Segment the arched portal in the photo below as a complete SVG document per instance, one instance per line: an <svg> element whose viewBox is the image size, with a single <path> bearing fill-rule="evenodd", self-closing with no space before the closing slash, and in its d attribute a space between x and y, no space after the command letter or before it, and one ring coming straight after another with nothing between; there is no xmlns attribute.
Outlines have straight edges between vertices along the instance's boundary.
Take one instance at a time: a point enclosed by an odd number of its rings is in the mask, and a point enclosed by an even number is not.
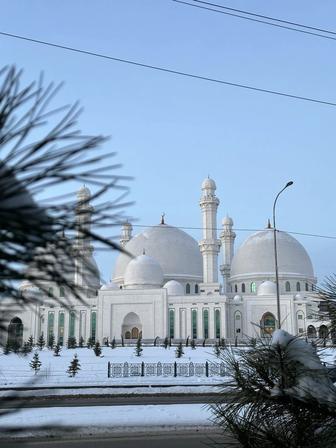
<svg viewBox="0 0 336 448"><path fill-rule="evenodd" d="M122 328L122 334L125 339L137 339L142 336L142 325L139 316L135 313L133 312L129 312L125 317L123 321Z"/></svg>
<svg viewBox="0 0 336 448"><path fill-rule="evenodd" d="M328 338L328 329L326 325L321 325L319 328L319 338L323 338L324 339Z"/></svg>
<svg viewBox="0 0 336 448"><path fill-rule="evenodd" d="M16 317L14 317L10 322L10 323L8 327L8 344L14 347L18 347L22 346L23 338L23 324L20 318Z"/></svg>
<svg viewBox="0 0 336 448"><path fill-rule="evenodd" d="M317 334L316 332L316 328L312 325L309 325L307 328L307 334L308 338L316 338Z"/></svg>
<svg viewBox="0 0 336 448"><path fill-rule="evenodd" d="M261 332L261 336L264 337L269 337L272 335L276 328L276 321L275 317L272 313L268 312L266 312L262 317L260 322Z"/></svg>

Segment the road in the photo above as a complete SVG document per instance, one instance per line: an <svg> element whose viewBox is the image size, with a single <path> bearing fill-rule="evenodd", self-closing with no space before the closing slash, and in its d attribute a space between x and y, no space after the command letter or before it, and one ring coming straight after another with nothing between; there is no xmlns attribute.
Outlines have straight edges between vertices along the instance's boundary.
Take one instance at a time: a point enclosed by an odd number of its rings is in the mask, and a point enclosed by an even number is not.
<svg viewBox="0 0 336 448"><path fill-rule="evenodd" d="M57 407L90 406L142 405L177 404L187 404L210 403L214 402L218 400L218 395L212 394L201 394L197 395L165 395L123 396L100 396L76 397L44 398L24 398L19 401L25 407L33 408L42 407ZM10 408L17 407L18 400L14 400L6 403L3 407Z"/></svg>
<svg viewBox="0 0 336 448"><path fill-rule="evenodd" d="M187 433L166 433L159 435L142 435L102 438L79 439L65 440L43 440L18 443L1 443L2 448L93 448L176 448L211 448L240 446L237 444L233 445L233 439L227 436L226 437L213 433L203 434L197 433L193 434Z"/></svg>

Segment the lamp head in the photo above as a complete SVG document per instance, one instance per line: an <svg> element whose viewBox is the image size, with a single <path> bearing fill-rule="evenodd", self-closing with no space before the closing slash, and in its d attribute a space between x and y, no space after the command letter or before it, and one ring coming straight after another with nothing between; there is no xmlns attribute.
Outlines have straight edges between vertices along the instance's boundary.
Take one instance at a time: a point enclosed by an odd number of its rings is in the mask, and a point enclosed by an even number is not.
<svg viewBox="0 0 336 448"><path fill-rule="evenodd" d="M285 188L289 187L289 186L293 185L294 182L292 181L291 181L287 182L287 184L285 186Z"/></svg>

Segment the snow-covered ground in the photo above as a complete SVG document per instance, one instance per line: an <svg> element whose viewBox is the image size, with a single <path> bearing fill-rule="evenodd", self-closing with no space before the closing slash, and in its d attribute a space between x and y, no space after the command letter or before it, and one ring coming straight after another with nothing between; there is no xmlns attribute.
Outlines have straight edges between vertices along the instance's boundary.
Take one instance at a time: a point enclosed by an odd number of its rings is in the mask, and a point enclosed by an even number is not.
<svg viewBox="0 0 336 448"><path fill-rule="evenodd" d="M188 377L166 377L160 376L108 378L107 373L108 362L115 363L139 363L143 362L148 363L171 363L175 361L179 363L201 363L218 361L210 347L199 347L194 350L189 347L184 347L184 356L178 360L175 356L175 348L151 347L145 347L140 357L136 357L134 347L118 347L114 349L103 347L101 357L96 357L92 349L83 348L69 349L63 348L59 357L54 356L53 351L48 349L36 350L26 356L18 355L12 353L8 355L0 354L0 387L14 387L25 386L33 380L35 387L48 386L107 386L156 385L196 385L217 384L223 381L223 377L192 376ZM75 354L77 354L80 364L80 370L75 377L69 377L67 370ZM39 353L39 358L42 364L39 372L35 375L29 364L35 352Z"/></svg>

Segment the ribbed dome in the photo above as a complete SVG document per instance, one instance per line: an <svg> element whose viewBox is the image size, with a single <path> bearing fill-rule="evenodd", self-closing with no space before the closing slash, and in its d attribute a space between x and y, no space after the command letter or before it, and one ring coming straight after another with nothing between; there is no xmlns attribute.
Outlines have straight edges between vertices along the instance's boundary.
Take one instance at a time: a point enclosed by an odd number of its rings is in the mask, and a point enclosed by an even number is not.
<svg viewBox="0 0 336 448"><path fill-rule="evenodd" d="M163 287L167 289L168 295L184 295L184 288L181 283L178 282L174 280L171 280L167 282Z"/></svg>
<svg viewBox="0 0 336 448"><path fill-rule="evenodd" d="M253 277L263 279L274 275L274 250L273 229L266 229L266 230L258 232L249 237L238 250L232 261L231 272L231 280L235 281ZM289 233L277 231L277 241L279 276L282 278L293 278L295 277L314 280L314 276L313 267L309 256L303 246L293 237Z"/></svg>
<svg viewBox="0 0 336 448"><path fill-rule="evenodd" d="M202 187L201 185L202 190L207 189L211 189L216 190L216 184L214 180L208 177L209 178L204 179L203 183L202 181Z"/></svg>
<svg viewBox="0 0 336 448"><path fill-rule="evenodd" d="M257 295L260 296L276 295L276 285L274 282L270 281L263 281L265 282L261 283L258 289Z"/></svg>
<svg viewBox="0 0 336 448"><path fill-rule="evenodd" d="M127 266L124 279L126 288L161 287L163 282L163 272L161 267L159 263L153 258L149 256L145 255L140 255L131 261Z"/></svg>
<svg viewBox="0 0 336 448"><path fill-rule="evenodd" d="M125 246L125 250L136 256L141 255L144 249L146 254L154 258L158 261L163 271L165 281L171 280L190 281L202 282L202 259L197 242L185 232L177 228L164 224L149 228L132 238ZM131 260L131 258L125 254L120 254L117 259L113 277L113 281L119 284L123 283L126 269Z"/></svg>

